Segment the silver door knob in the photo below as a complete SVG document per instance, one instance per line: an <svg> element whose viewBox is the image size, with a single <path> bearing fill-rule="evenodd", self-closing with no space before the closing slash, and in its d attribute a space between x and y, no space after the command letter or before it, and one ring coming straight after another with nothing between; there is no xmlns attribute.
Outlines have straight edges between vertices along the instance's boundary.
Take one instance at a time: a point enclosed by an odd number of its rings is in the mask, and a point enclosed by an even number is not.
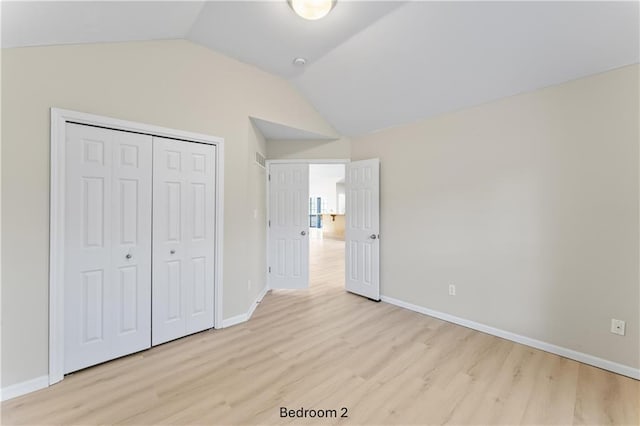
<svg viewBox="0 0 640 426"><path fill-rule="evenodd" d="M376 234L371 234L369 238L375 240L377 238Z"/></svg>
<svg viewBox="0 0 640 426"><path fill-rule="evenodd" d="M171 251L170 249L170 254L173 254L171 255L175 254L175 250L173 248Z"/></svg>
<svg viewBox="0 0 640 426"><path fill-rule="evenodd" d="M130 254L126 254L125 258L127 259L131 259L132 257L132 255Z"/></svg>
<svg viewBox="0 0 640 426"><path fill-rule="evenodd" d="M306 231L301 231L300 235L305 236L306 235Z"/></svg>

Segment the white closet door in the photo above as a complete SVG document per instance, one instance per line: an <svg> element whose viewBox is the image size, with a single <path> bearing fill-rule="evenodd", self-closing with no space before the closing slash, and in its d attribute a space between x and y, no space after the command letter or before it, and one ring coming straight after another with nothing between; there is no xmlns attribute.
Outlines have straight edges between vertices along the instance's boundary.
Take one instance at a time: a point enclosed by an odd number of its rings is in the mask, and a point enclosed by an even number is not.
<svg viewBox="0 0 640 426"><path fill-rule="evenodd" d="M152 343L155 345L193 333L213 327L214 321L213 303L215 239L215 165L216 147L208 145L154 137L153 242L153 310Z"/></svg>
<svg viewBox="0 0 640 426"><path fill-rule="evenodd" d="M151 204L152 140L149 136L74 124L67 124L66 165L65 282L64 286L65 340L64 372L67 373L150 347L151 318Z"/></svg>

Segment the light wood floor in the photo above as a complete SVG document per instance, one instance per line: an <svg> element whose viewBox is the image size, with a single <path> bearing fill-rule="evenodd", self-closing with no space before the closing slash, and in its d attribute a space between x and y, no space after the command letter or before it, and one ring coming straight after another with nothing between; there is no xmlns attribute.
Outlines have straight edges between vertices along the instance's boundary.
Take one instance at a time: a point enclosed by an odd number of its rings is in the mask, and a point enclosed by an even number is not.
<svg viewBox="0 0 640 426"><path fill-rule="evenodd" d="M586 365L389 305L370 301L343 291L342 242L333 240L312 241L312 285L308 291L275 291L267 295L250 322L227 329L204 332L68 376L58 385L2 404L2 424L301 424L357 424L366 425L399 424L639 424L640 382ZM349 418L300 420L279 417L280 407L316 409L348 409Z"/></svg>

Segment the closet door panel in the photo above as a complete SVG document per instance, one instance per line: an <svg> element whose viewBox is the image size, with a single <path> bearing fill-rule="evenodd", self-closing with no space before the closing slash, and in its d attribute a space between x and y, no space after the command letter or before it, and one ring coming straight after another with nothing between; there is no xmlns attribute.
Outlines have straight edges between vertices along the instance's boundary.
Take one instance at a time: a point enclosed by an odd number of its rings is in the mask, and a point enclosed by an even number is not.
<svg viewBox="0 0 640 426"><path fill-rule="evenodd" d="M64 291L65 299L65 358L64 373L74 371L103 361L109 358L111 341L108 319L109 302L112 298L112 288L108 284L112 277L110 248L112 227L110 214L112 173L111 154L113 134L107 130L69 124L67 128L66 159L65 275Z"/></svg>
<svg viewBox="0 0 640 426"><path fill-rule="evenodd" d="M73 371L146 348L150 346L151 230L151 137L89 126L68 124L66 146L65 253L64 311L65 315L65 373ZM137 165L134 170L124 171L120 167L121 146L126 146L129 150L135 148ZM132 259L125 258L131 252Z"/></svg>
<svg viewBox="0 0 640 426"><path fill-rule="evenodd" d="M189 275L188 296L186 300L187 328L187 333L192 333L213 327L214 318L213 305L214 262L215 248L215 174L215 165L216 147L209 145L189 143L187 147L188 151L185 175L188 187L187 202L190 209L190 216L186 232L188 240L188 254Z"/></svg>
<svg viewBox="0 0 640 426"><path fill-rule="evenodd" d="M153 241L152 332L152 344L157 345L185 335L186 324L184 304L186 276L185 260L186 256L185 249L184 232L186 223L185 210L186 205L185 192L186 184L184 175L185 157L183 142L162 138L154 138L153 187Z"/></svg>
<svg viewBox="0 0 640 426"><path fill-rule="evenodd" d="M117 132L113 145L113 196L111 217L113 221L112 239L112 260L115 273L114 279L115 303L116 310L111 318L115 323L115 332L117 336L113 348L113 358L150 347L151 343L151 294L152 178L152 136L123 132Z"/></svg>
<svg viewBox="0 0 640 426"><path fill-rule="evenodd" d="M215 227L215 147L207 145L154 137L154 213L153 236L154 240L153 293L153 332L152 343L155 345L193 333L213 327L213 285L214 281Z"/></svg>

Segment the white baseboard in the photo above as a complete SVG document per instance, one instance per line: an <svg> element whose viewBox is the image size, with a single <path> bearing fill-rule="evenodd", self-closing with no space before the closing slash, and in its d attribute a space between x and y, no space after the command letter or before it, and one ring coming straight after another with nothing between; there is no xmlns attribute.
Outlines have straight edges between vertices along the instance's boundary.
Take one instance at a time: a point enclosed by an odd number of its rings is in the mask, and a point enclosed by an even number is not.
<svg viewBox="0 0 640 426"><path fill-rule="evenodd" d="M0 389L0 401L4 401L10 399L45 388L49 386L49 376L45 375ZM247 321L250 319L258 305L269 290L266 285L258 295L256 299L252 304L247 312L224 320L223 323L223 328L230 327Z"/></svg>
<svg viewBox="0 0 640 426"><path fill-rule="evenodd" d="M49 386L49 376L45 375L29 380L2 388L0 391L0 400L4 401L24 395L28 393L36 391L45 388Z"/></svg>
<svg viewBox="0 0 640 426"><path fill-rule="evenodd" d="M416 305L386 296L381 296L382 301L388 303L423 314L479 331L522 344L571 359L629 377L640 380L640 369L635 368L563 347L552 344L486 325L452 315Z"/></svg>
<svg viewBox="0 0 640 426"><path fill-rule="evenodd" d="M244 313L223 320L222 328L225 328L233 326L247 321L247 315L248 314Z"/></svg>
<svg viewBox="0 0 640 426"><path fill-rule="evenodd" d="M256 299L249 308L249 309L246 313L240 314L230 318L223 320L223 328L227 328L247 321L250 319L258 305L262 300L266 294L269 290L266 285L258 295Z"/></svg>
<svg viewBox="0 0 640 426"><path fill-rule="evenodd" d="M264 297L268 291L269 290L267 286L265 284L265 286L258 295L256 299L252 304L247 314L247 320L249 320L252 316L255 310Z"/></svg>

